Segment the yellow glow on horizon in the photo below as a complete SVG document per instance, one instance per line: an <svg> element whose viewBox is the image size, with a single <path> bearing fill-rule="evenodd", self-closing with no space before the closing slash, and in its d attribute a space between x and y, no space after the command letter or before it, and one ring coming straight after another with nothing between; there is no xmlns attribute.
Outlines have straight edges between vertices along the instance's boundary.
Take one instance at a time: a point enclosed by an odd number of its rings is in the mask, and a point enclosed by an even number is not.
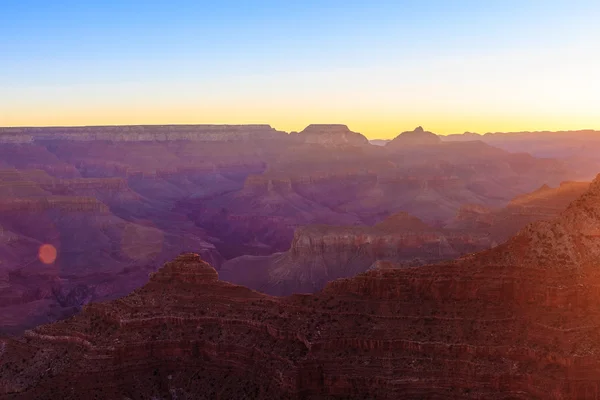
<svg viewBox="0 0 600 400"><path fill-rule="evenodd" d="M198 117L192 112L186 113L184 109L179 112L161 112L161 110L153 110L147 113L143 110L133 111L122 110L115 113L106 113L102 117L92 112L59 113L59 111L20 116L12 113L11 118L0 118L0 126L83 126L106 125L156 125L179 124L267 124L276 129L288 132L300 131L310 124L317 123L345 124L353 131L361 133L370 139L390 139L402 132L420 126L429 131L442 135L468 132L484 133L493 132L544 131L563 131L589 129L600 129L600 116L590 116L574 115L570 116L552 115L529 116L517 115L508 116L484 115L463 117L442 115L416 115L409 117L393 119L384 117L371 119L336 116L329 118L319 115L312 118L269 118L258 115L252 116L250 112L230 114L224 111L215 110L209 114L213 117Z"/></svg>
<svg viewBox="0 0 600 400"><path fill-rule="evenodd" d="M333 70L294 70L273 74L238 76L230 80L182 82L176 80L103 84L62 85L4 89L0 101L0 126L40 126L174 124L267 124L284 131L299 131L311 123L341 123L371 139L388 139L419 126L438 134L470 132L558 131L565 130L600 129L600 82L597 78L600 56L575 47L552 49L538 52L511 50L457 57L440 58L424 63L413 62L398 66L351 67Z"/></svg>

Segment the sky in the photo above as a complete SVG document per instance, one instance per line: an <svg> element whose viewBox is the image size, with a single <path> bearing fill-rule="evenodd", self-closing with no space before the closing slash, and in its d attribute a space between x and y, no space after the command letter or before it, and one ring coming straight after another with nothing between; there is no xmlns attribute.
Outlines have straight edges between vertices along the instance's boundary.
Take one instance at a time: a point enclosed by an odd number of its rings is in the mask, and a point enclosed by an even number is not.
<svg viewBox="0 0 600 400"><path fill-rule="evenodd" d="M267 123L280 130L297 131L312 123L342 123L370 138L389 138L420 125L435 133L600 129L600 3L596 0L452 0L384 0L170 1L52 1L0 0L0 126L226 123Z"/></svg>

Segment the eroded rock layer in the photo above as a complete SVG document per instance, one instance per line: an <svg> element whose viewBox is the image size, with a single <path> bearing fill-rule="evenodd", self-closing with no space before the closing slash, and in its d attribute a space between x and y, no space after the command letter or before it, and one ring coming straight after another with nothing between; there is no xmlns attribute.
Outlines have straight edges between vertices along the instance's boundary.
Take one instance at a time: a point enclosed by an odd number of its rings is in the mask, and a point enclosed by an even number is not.
<svg viewBox="0 0 600 400"><path fill-rule="evenodd" d="M290 249L286 252L265 256L243 256L229 260L222 265L220 271L222 279L249 287L268 294L281 296L296 293L311 293L322 289L326 283L334 279L350 277L366 271L377 261L391 261L404 266L414 266L450 260L466 254L490 248L491 242L488 235L455 230L449 231L434 228L406 213L398 213L373 226L352 225L344 226L310 225L296 230Z"/></svg>
<svg viewBox="0 0 600 400"><path fill-rule="evenodd" d="M447 264L402 269L382 268L351 278L334 281L318 294L275 298L220 281L215 270L194 254L182 255L153 275L148 284L124 298L107 303L88 305L79 316L29 331L24 338L1 341L0 391L5 399L52 398L96 398L271 399L595 399L600 395L600 312L598 308L600 280L600 177L554 221L531 224L503 246Z"/></svg>
<svg viewBox="0 0 600 400"><path fill-rule="evenodd" d="M0 143L26 143L43 140L61 140L94 141L102 140L115 141L159 141L182 140L217 141L240 140L254 140L280 138L284 138L288 135L284 132L277 131L268 125L140 125L138 126L92 126L70 127L10 127L0 128Z"/></svg>

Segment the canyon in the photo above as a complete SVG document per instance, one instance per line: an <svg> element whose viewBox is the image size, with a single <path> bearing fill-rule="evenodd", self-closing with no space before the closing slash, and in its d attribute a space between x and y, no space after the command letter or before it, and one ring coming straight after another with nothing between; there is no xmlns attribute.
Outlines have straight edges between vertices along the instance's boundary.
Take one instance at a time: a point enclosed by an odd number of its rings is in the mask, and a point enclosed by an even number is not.
<svg viewBox="0 0 600 400"><path fill-rule="evenodd" d="M266 164L263 171L248 175L241 189L216 196L185 200L180 203L181 209L192 210L187 216L201 226L210 226L215 235L227 243L247 243L242 252L216 245L227 260L242 255L266 255L287 250L297 227L313 224L342 225L372 225L398 212L407 212L434 226L440 227L465 204L477 204L494 207L504 206L515 196L532 191L544 183L555 185L574 176L561 162L548 159L537 159L525 153L509 153L481 142L447 143L437 140L434 144L380 147L367 144L356 146L340 145L336 147L312 144L292 145ZM422 135L429 137L430 133L417 130L411 133L417 139Z"/></svg>
<svg viewBox="0 0 600 400"><path fill-rule="evenodd" d="M114 179L54 179L41 172L0 171L3 181L0 191L0 252L2 256L0 266L0 320L3 332L14 332L75 313L87 302L119 297L147 281L147 274L154 269L156 264L165 262L183 251L196 251L218 266L222 259L213 245L203 240L202 232L177 232L161 229L150 223L120 218L111 211L110 204L128 202L139 204L137 197L122 181ZM57 253L55 259L45 262L37 256L42 245L50 245Z"/></svg>
<svg viewBox="0 0 600 400"><path fill-rule="evenodd" d="M572 202L588 190L590 182L563 182L555 188L544 185L533 192L515 197L506 207L494 209L478 205L466 204L459 209L455 217L451 219L441 228L435 228L406 213L398 213L372 226L355 225L343 226L321 225L309 225L296 229L289 251L263 256L245 255L225 261L221 266L219 272L222 279L268 294L281 296L296 293L312 293L322 289L328 282L336 279L350 277L382 265L388 268L391 264L397 267L416 266L451 260L469 254L492 248L506 241L529 223L551 219L559 215Z"/></svg>
<svg viewBox="0 0 600 400"><path fill-rule="evenodd" d="M565 162L502 150L479 141L459 143L439 142L416 145L372 146L365 137L343 125L311 125L299 133L287 134L266 125L166 125L158 126L58 127L0 128L0 333L12 334L77 313L86 303L117 298L147 283L149 273L182 252L193 251L217 269L241 257L273 257L278 253L287 253L298 231L313 237L311 225L328 225L350 229L373 226L400 213L412 214L436 231L447 229L448 224L466 204L493 210L506 206L514 197L528 193L545 183L554 186L577 175ZM390 244L367 251L358 264L324 276L314 273L309 290L319 290L328 278L345 277L364 270L388 252ZM467 241L491 234L478 224L472 224L466 216L452 227ZM420 250L410 243L391 261L401 261L406 254L428 261L438 261L426 245ZM42 245L52 245L58 255L47 265L37 255ZM421 128L407 134L415 140L433 135ZM444 258L462 254L462 250L444 253ZM471 245L466 252L482 249ZM392 246L405 246L401 239ZM357 250L345 246L350 255Z"/></svg>
<svg viewBox="0 0 600 400"><path fill-rule="evenodd" d="M290 248L287 252L277 253L267 256L242 256L224 262L219 271L221 279L248 287L268 294L281 296L296 293L313 293L323 288L327 282L340 278L352 277L366 271L377 261L392 261L403 266L415 266L450 260L466 254L489 248L490 244L488 236L484 234L479 235L464 231L448 231L431 227L420 220L405 213L398 213L373 226L352 225L347 226L311 225L297 229Z"/></svg>
<svg viewBox="0 0 600 400"><path fill-rule="evenodd" d="M494 248L439 264L402 268L384 265L353 277L334 280L316 294L297 294L286 297L274 297L220 280L218 272L195 253L182 254L151 275L148 283L120 300L88 304L77 316L27 331L23 336L0 340L0 399L96 398L261 399L411 399L434 398L457 399L593 399L599 396L600 313L597 306L600 277L597 266L600 255L600 174L579 197L552 219L530 223L507 241Z"/></svg>

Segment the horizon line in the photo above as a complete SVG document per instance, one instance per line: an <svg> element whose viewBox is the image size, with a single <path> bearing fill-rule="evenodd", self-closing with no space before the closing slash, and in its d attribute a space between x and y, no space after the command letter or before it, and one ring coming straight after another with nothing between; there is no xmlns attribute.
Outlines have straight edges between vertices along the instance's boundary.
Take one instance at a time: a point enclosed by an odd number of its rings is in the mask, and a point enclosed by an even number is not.
<svg viewBox="0 0 600 400"><path fill-rule="evenodd" d="M221 123L175 123L151 124L101 124L79 125L66 125L62 124L56 125L14 125L0 126L0 133L5 130L12 129L38 129L51 128L58 129L63 128L67 129L82 128L107 128L130 127L192 127L196 126L215 127L267 127L288 134L300 131L290 131L277 129L271 123L239 123L235 124ZM490 131L482 133L466 130L460 133L433 133L439 136L474 134L481 136L492 134L531 133L561 133L584 132L596 132L600 133L600 129L588 128L583 129L557 130L546 130L498 131ZM354 131L346 124L342 123L312 123L305 125L305 129L311 125L332 126L345 126L351 131L367 137L366 135L360 132ZM392 138L366 138L369 140L392 140ZM396 135L406 132L411 132L411 130L401 130Z"/></svg>

